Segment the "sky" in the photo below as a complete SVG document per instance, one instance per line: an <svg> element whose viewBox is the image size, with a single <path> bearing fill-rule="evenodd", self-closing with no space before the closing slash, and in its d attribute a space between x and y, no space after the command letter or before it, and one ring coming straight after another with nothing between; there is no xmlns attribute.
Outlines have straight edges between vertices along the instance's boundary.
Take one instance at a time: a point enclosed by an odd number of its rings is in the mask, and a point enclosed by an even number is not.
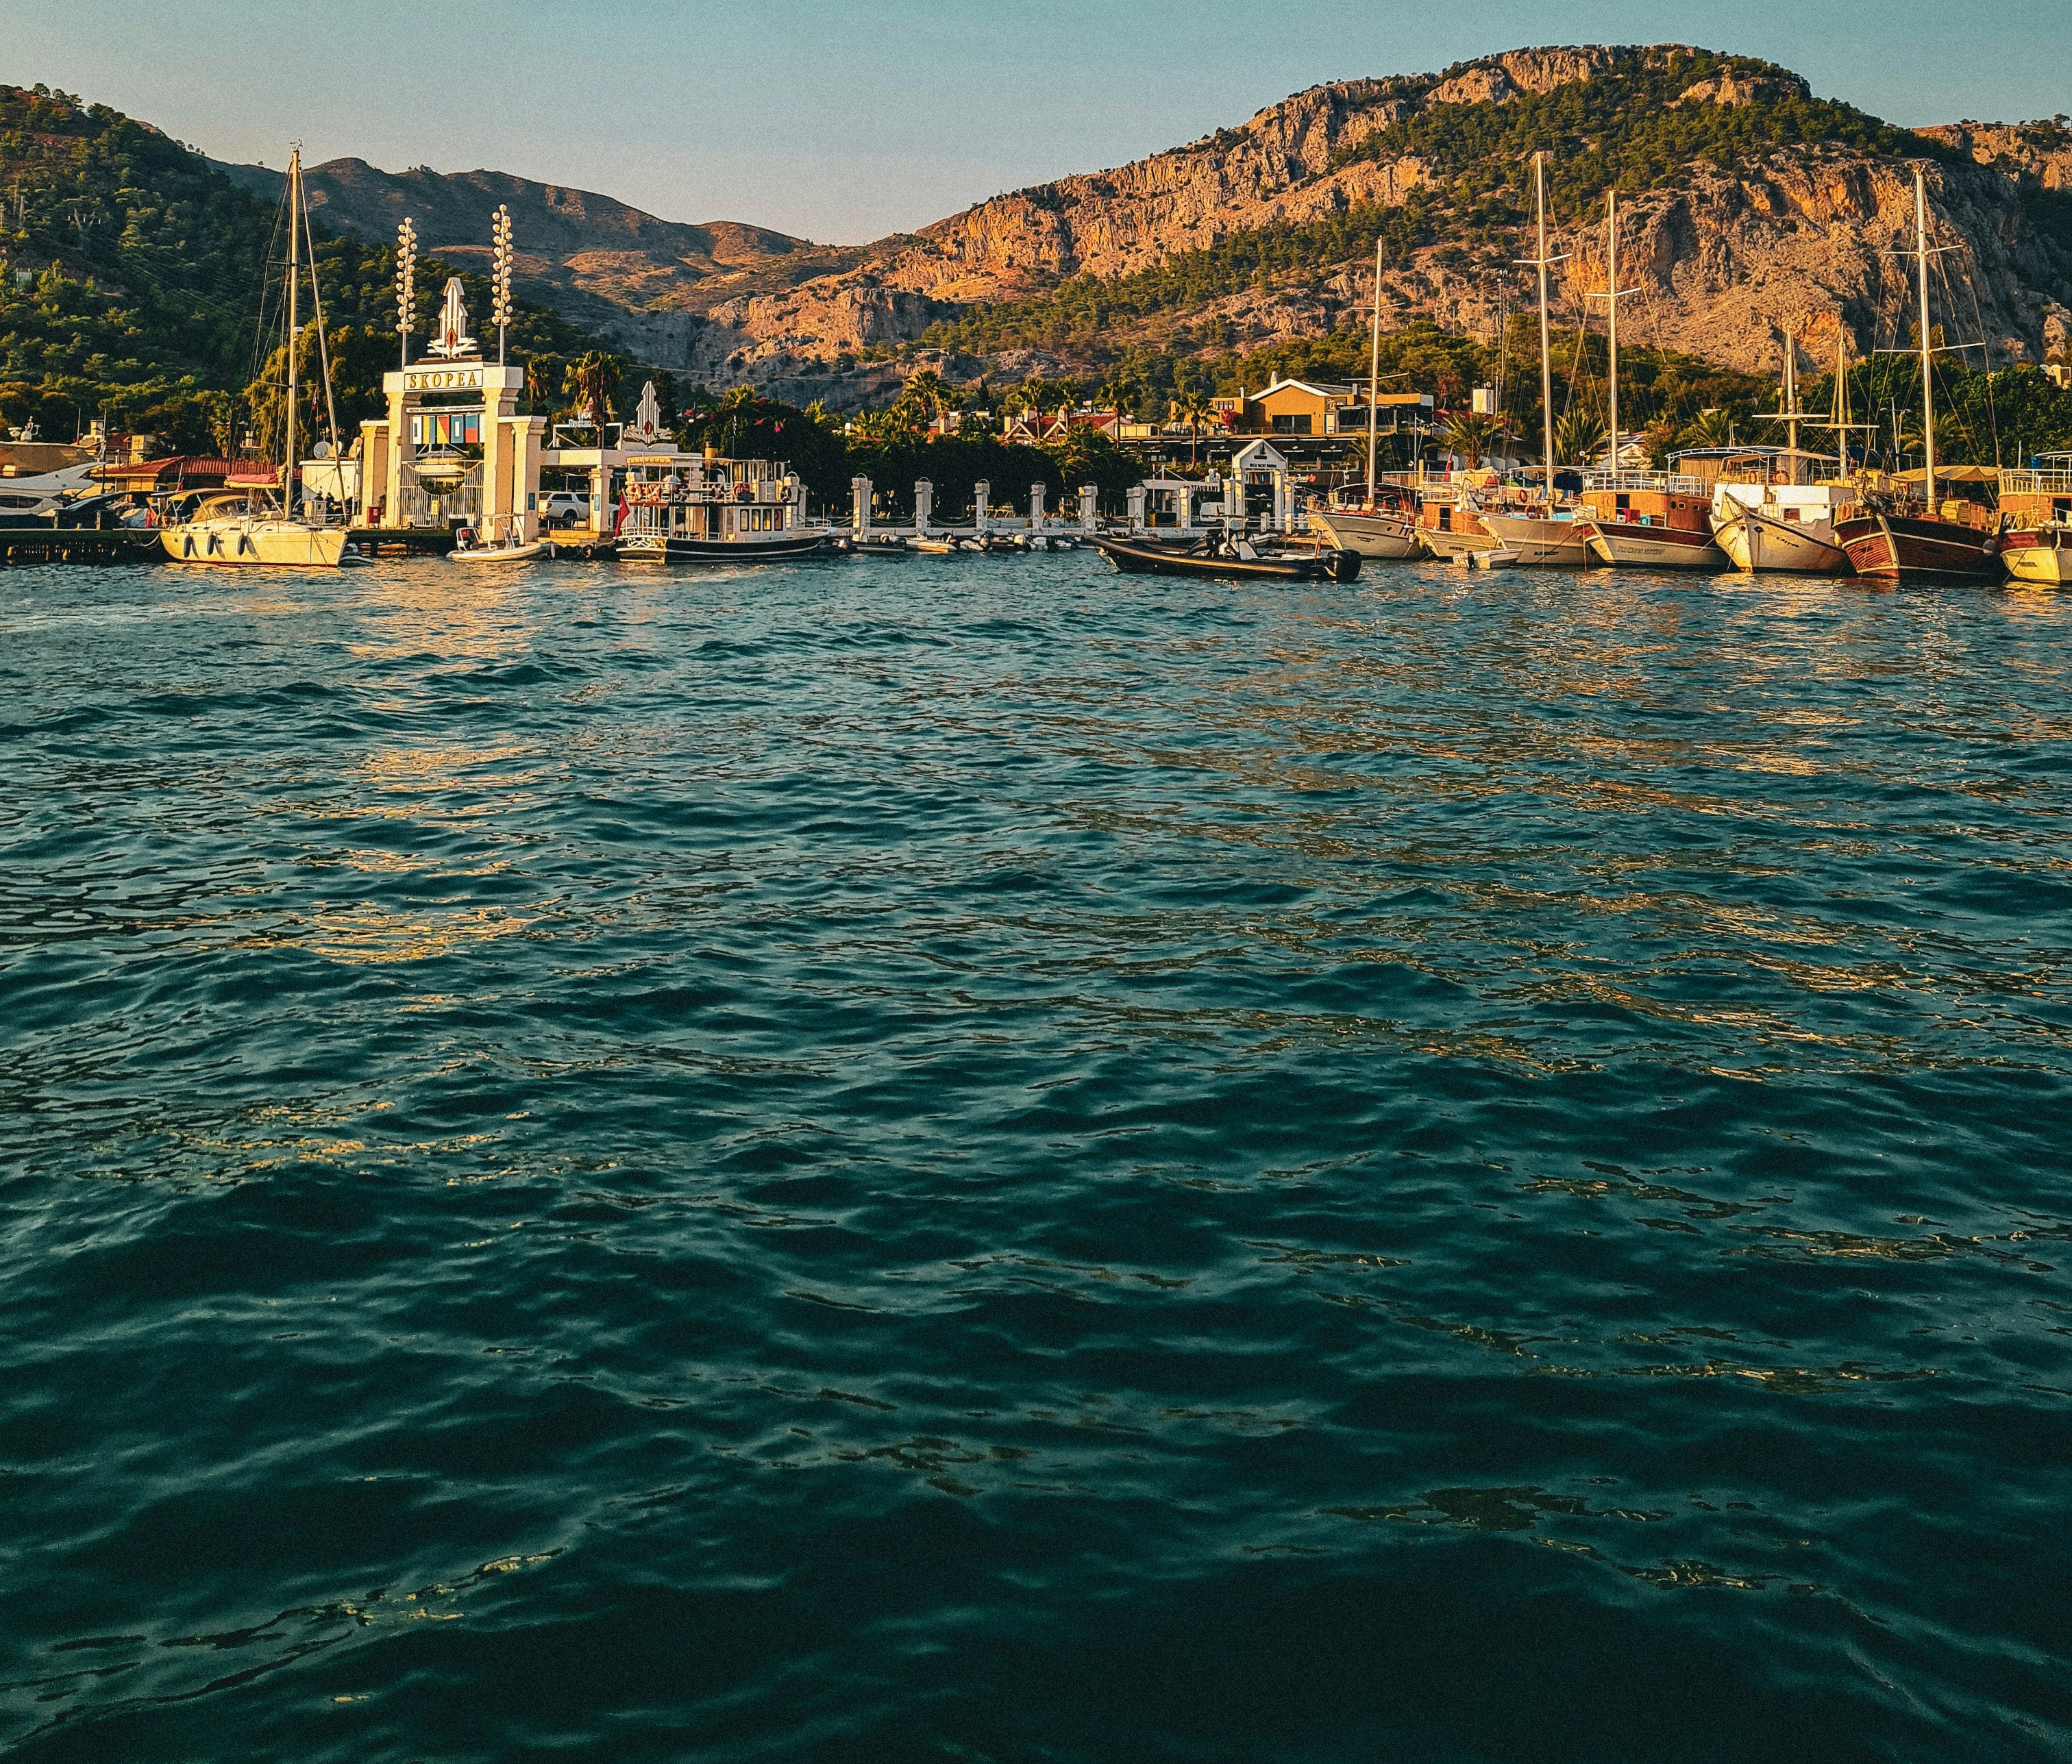
<svg viewBox="0 0 2072 1764"><path fill-rule="evenodd" d="M1455 61L1534 43L1686 42L1778 60L1807 77L1817 95L1844 100L1896 123L2029 120L2072 108L2063 73L2072 45L2072 0L1932 0L1685 4L1453 0L190 0L156 12L89 0L0 0L0 82L51 85L121 109L219 158L283 166L290 139L300 137L309 163L351 154L384 168L492 169L604 193L672 220L740 219L826 243L856 243L918 227L1007 190L1124 162L1237 123L1292 92L1333 79L1434 71Z"/></svg>

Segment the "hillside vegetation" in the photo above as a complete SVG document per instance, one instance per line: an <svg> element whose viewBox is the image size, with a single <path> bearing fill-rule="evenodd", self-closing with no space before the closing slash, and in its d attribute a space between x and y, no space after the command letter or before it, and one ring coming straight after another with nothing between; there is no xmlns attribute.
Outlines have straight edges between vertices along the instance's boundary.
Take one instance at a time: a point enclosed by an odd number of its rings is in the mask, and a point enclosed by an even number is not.
<svg viewBox="0 0 2072 1764"><path fill-rule="evenodd" d="M1459 65L1435 76L1384 83L1401 100L1422 100L1422 107L1338 150L1334 166L1414 158L1434 182L1435 207L1456 239L1508 237L1534 215L1531 155L1548 154L1548 196L1556 214L1573 215L1615 188L1625 195L1674 187L1702 160L1725 172L1743 170L1779 149L1832 146L1896 158L1949 156L1946 149L1839 101L1813 98L1799 77L1771 63L1684 47L1615 51L1609 69L1542 91L1515 89L1493 102L1486 84L1472 80L1475 64Z"/></svg>
<svg viewBox="0 0 2072 1764"><path fill-rule="evenodd" d="M263 377L278 333L286 219L281 208L239 187L204 159L148 125L59 92L0 88L0 420L17 425L34 418L45 437L70 440L83 419L105 413L115 425L150 431L185 451L219 448L254 381ZM319 284L331 336L341 423L353 423L379 405L380 375L395 359L393 248L316 231ZM596 340L543 306L521 301L511 339L517 354L570 357L596 347ZM418 263L419 338L451 270L435 257ZM489 310L487 283L462 272L478 323Z"/></svg>

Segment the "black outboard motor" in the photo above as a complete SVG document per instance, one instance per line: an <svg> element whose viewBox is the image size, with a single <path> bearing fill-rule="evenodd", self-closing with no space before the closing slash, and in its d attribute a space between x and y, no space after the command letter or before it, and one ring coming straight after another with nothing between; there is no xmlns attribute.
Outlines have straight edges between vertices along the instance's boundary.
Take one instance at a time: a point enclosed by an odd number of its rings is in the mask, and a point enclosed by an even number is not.
<svg viewBox="0 0 2072 1764"><path fill-rule="evenodd" d="M1359 578L1363 562L1362 556L1358 551L1350 548L1342 548L1327 554L1329 573L1332 580L1342 583L1350 583Z"/></svg>

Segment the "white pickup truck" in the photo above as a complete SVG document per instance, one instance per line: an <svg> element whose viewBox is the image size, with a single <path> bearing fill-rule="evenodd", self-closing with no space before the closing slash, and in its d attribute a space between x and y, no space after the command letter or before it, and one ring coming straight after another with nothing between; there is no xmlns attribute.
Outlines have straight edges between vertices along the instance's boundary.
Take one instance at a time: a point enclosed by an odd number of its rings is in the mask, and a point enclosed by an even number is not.
<svg viewBox="0 0 2072 1764"><path fill-rule="evenodd" d="M541 527L550 530L590 525L589 496L581 492L561 490L548 493L541 498L538 511Z"/></svg>

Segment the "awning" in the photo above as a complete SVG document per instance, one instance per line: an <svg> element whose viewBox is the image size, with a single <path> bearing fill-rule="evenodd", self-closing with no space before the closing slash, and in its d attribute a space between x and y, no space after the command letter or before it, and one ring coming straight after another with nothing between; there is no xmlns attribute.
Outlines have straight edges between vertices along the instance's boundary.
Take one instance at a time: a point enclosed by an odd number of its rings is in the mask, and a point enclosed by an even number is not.
<svg viewBox="0 0 2072 1764"><path fill-rule="evenodd" d="M1938 482L1984 484L1997 483L2001 472L2001 467L1965 464L1938 467L1935 474ZM1925 478L1925 469L1916 469L1887 474L1895 482L1921 483Z"/></svg>

